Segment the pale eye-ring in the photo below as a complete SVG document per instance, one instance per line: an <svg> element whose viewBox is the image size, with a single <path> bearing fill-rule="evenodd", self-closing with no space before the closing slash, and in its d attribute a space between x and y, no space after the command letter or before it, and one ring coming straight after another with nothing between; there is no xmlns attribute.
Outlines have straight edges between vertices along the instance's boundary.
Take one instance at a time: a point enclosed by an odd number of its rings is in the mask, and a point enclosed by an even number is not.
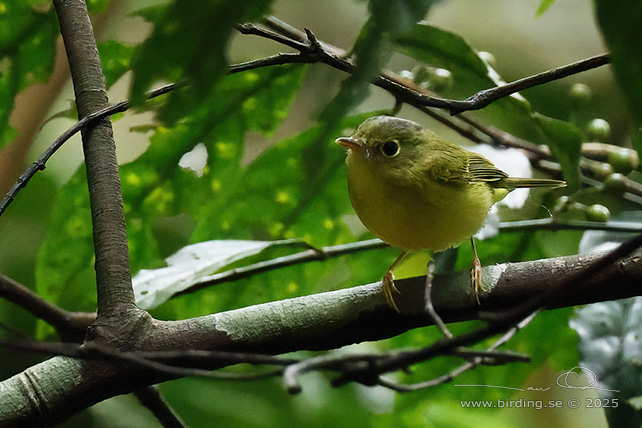
<svg viewBox="0 0 642 428"><path fill-rule="evenodd" d="M387 157L394 157L398 155L400 151L400 145L398 141L394 140L389 140L385 142L380 146L380 150L383 155Z"/></svg>

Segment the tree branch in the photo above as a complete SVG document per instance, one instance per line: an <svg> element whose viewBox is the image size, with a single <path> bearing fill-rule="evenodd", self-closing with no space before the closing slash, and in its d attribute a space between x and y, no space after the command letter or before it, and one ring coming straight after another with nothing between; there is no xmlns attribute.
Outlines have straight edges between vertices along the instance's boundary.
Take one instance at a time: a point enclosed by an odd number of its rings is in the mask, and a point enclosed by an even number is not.
<svg viewBox="0 0 642 428"><path fill-rule="evenodd" d="M139 389L134 392L139 401L150 410L162 425L164 428L186 428L187 426L176 412L165 399L156 386L148 386Z"/></svg>
<svg viewBox="0 0 642 428"><path fill-rule="evenodd" d="M396 298L401 315L390 309L382 296L380 283L268 303L182 321L159 321L148 318L141 321L136 332L128 337L131 343L131 364L110 361L80 360L57 356L0 383L0 419L17 425L42 424L62 419L107 397L127 392L177 376L139 365L140 357L149 358L155 352L176 352L174 362L180 361L180 353L198 350L269 354L278 354L298 350L328 350L355 343L392 337L410 329L429 325L433 322L424 310L425 292L425 276L395 281L402 294ZM469 272L461 272L435 275L433 287L433 304L445 322L453 322L476 318L482 315L489 320L493 312L506 321L507 308L514 308L542 293L542 284L551 284L550 291L557 291L558 286L578 279L580 275L587 275L579 287L571 287L556 300L545 304L548 309L641 295L639 284L642 274L641 254L619 258L639 243L639 238L604 258L601 254L580 255L529 262L504 264L483 268L483 282L491 290L482 297L482 306L478 305L472 291ZM488 330L471 336L455 337L452 341L438 341L433 349L417 354L399 354L378 367L384 372L438 355L514 327L515 323L490 322ZM23 385L38 384L39 396L48 398L45 404L29 393ZM235 363L233 359L214 359L208 366L212 369ZM358 372L343 371L343 380L355 379L366 381ZM123 354L117 351L112 357L118 360Z"/></svg>
<svg viewBox="0 0 642 428"><path fill-rule="evenodd" d="M51 325L60 333L64 340L74 340L80 342L83 340L86 329L90 325L95 321L95 314L78 312L70 312L46 301L37 294L28 288L5 276L0 273L0 297L12 302L27 310L36 317L43 320Z"/></svg>
<svg viewBox="0 0 642 428"><path fill-rule="evenodd" d="M454 115L465 111L482 109L493 102L525 89L547 83L610 63L608 56L604 54L559 67L500 86L483 90L463 100L452 100L432 96L422 92L421 88L410 88L393 73L389 71L383 71L372 83L392 93L400 100L416 107L431 107L445 109ZM267 38L286 45L309 55L315 55L319 61L343 71L352 72L355 66L351 60L343 58L344 51L316 41L310 31L302 32L288 25L273 17L269 17L266 23L270 28L252 24L242 24L238 28L242 34L251 34Z"/></svg>
<svg viewBox="0 0 642 428"><path fill-rule="evenodd" d="M94 241L98 304L98 316L114 316L119 318L119 323L123 321L123 315L128 311L136 309L131 281L125 221L114 139L110 120L102 119L83 129L83 148L89 189ZM79 117L80 119L108 106L105 84L95 39L85 2L81 0L54 0L54 5L57 13L71 71Z"/></svg>
<svg viewBox="0 0 642 428"><path fill-rule="evenodd" d="M260 30L253 24L242 24L238 26L239 31L245 34L256 34L297 49L300 53L281 53L259 59L231 65L229 69L230 74L237 73L263 67L296 63L309 63L322 62L323 57L332 57L341 60L341 56L347 54L341 49L315 39L311 32L304 33L271 16L266 24L278 31ZM38 171L44 170L48 160L67 140L90 124L120 112L127 111L130 107L129 99L87 115L57 138L52 144L18 179L0 202L0 217L13 201L18 193ZM524 84L529 87L580 72L601 65L606 55L602 55L528 77L503 86L489 89L469 97L480 99L479 103L489 103L510 94L515 88L524 89ZM405 82L401 82L396 74L385 70L380 77L382 81L397 82L393 85L381 86L403 102L407 102L439 122L444 124L470 140L479 143L484 142L469 130L456 124L451 118L444 117L421 104L412 102L413 93L420 93L424 90L419 87L408 87ZM553 159L547 147L519 139L503 131L490 127L486 127L463 115L457 115L460 120L478 130L503 146L521 148L546 159ZM147 99L151 99L188 84L188 81L175 84L169 84L148 93ZM642 196L642 186L625 177L627 191ZM346 60L346 65L337 68L349 72L353 66ZM314 44L307 41L310 34L313 38ZM450 100L450 102L460 103L469 101ZM430 95L422 94L421 96L430 98Z"/></svg>

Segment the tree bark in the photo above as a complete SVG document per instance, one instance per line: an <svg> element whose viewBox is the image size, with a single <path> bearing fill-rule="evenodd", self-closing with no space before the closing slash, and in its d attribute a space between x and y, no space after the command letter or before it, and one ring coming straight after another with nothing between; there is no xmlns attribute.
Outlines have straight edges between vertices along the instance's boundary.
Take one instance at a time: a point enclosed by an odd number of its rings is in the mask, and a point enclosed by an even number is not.
<svg viewBox="0 0 642 428"><path fill-rule="evenodd" d="M279 354L299 350L328 350L355 343L389 338L413 328L431 325L433 320L424 311L426 277L416 277L396 281L401 294L397 303L402 313L398 314L388 307L378 283L269 303L181 321L160 321L141 316L138 326L127 339L135 352L199 350ZM56 356L0 383L0 426L42 426L60 421L89 406L112 396L133 391L141 387L175 378L176 375L160 372L123 362L75 359ZM529 262L502 264L484 268L483 277L491 289L478 306L471 289L469 272L435 275L433 291L435 309L446 322L478 318L480 314L502 313L547 290L572 279L601 258L604 254L589 254ZM562 299L550 302L548 308L555 308L642 295L639 285L642 278L642 256L638 253L620 260L583 282L581 286L564 294ZM171 360L174 365L214 369L235 363L218 359L196 360L180 356Z"/></svg>
<svg viewBox="0 0 642 428"><path fill-rule="evenodd" d="M82 133L83 145L90 197L95 254L96 258L95 263L99 317L121 317L135 307L130 272L125 221L115 144L110 120L106 118L84 129ZM54 2L70 66L79 118L106 107L108 102L102 70L92 27L85 2L81 0L55 0Z"/></svg>

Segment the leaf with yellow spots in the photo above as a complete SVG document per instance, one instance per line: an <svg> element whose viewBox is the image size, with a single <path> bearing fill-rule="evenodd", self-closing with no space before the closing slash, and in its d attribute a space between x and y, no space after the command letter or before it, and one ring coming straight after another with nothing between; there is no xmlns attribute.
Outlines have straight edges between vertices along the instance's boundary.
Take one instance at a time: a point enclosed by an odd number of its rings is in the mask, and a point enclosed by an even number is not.
<svg viewBox="0 0 642 428"><path fill-rule="evenodd" d="M241 164L246 133L250 131L273 132L287 112L296 93L306 68L297 65L255 70L249 78L242 73L225 77L215 87L207 103L186 111L182 122L172 127L154 127L149 147L143 154L133 161L120 167L121 179L130 248L130 264L134 273L143 268L152 268L162 265L164 257L188 244L195 222L201 219L207 210L226 200L239 198L232 191L244 171ZM90 217L85 173L82 167L61 190L54 204L50 227L38 257L36 281L38 290L43 290L44 297L65 307L90 311L95 310L95 292L91 292L93 281L93 254ZM196 147L201 142L208 152L207 174L200 177L179 165L182 156ZM240 230L232 218L218 217L208 228L208 236L204 240L229 236L237 238L249 238L248 229ZM242 105L249 99L257 99L251 116L242 117Z"/></svg>
<svg viewBox="0 0 642 428"><path fill-rule="evenodd" d="M193 237L195 241L205 240L222 234L217 228L223 218L231 224L230 230L221 235L227 237L259 239L279 239L297 237L318 246L350 241L356 238L340 219L345 215L353 213L347 194L344 165L345 153L329 140L326 144L319 144L317 140L321 127L315 127L291 138L286 139L272 146L249 164L245 173L234 182L229 184L227 189L213 204L208 206L203 217L199 218ZM360 115L344 119L338 129L355 127L370 115ZM305 156L316 159L316 162L306 161ZM309 164L314 164L314 170L310 169Z"/></svg>

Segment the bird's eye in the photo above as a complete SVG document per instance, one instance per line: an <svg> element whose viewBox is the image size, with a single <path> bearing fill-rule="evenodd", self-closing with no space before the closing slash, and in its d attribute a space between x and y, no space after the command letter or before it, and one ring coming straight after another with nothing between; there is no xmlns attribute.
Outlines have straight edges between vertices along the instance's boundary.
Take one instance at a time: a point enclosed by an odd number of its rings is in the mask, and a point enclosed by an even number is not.
<svg viewBox="0 0 642 428"><path fill-rule="evenodd" d="M380 146L380 150L383 155L387 157L394 157L398 155L400 151L400 145L398 141L394 140L390 140L385 142Z"/></svg>

